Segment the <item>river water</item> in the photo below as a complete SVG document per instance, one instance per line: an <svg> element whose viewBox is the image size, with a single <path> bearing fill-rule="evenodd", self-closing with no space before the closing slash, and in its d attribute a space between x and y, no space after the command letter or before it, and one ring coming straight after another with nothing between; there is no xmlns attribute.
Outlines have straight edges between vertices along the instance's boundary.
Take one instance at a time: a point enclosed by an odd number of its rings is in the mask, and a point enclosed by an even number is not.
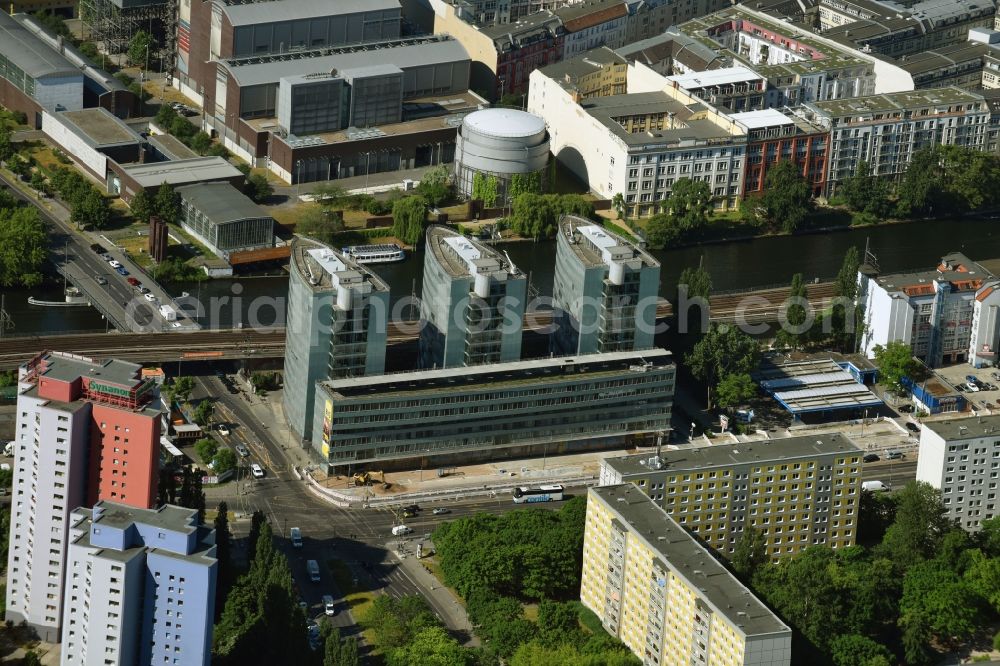
<svg viewBox="0 0 1000 666"><path fill-rule="evenodd" d="M851 245L863 250L867 242L883 272L931 268L946 252L961 251L973 259L983 260L1000 257L1000 221L963 219L915 222L808 235L767 237L654 252L661 264L661 294L671 299L676 292L676 281L684 268L702 263L712 276L714 292L787 284L795 273L801 272L807 281L833 278L839 269L844 254ZM185 290L205 304L214 304L218 313L211 318L221 327L229 327L236 321L250 322L248 309L257 307L257 320L266 325L276 319L273 309L282 310L287 290L287 276L222 279L189 285L173 285L169 290L176 296ZM59 301L62 287L32 290L6 289L6 308L16 327L8 333L18 335L105 329L103 318L91 308L46 308L27 305L28 295ZM537 242L515 242L499 245L519 268L530 274L532 286L542 295L551 295L555 252L554 241ZM414 293L420 295L423 254L417 251L401 263L372 267L390 284L392 302ZM261 302L260 297L271 297L273 305Z"/></svg>

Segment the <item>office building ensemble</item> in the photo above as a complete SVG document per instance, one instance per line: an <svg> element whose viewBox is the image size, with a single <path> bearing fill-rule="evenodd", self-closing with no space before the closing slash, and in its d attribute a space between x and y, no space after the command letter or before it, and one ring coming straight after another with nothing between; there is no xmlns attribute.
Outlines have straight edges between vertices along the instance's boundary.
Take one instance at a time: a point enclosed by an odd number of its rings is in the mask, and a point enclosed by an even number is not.
<svg viewBox="0 0 1000 666"><path fill-rule="evenodd" d="M554 353L571 355L648 349L653 346L659 288L660 264L647 252L638 248L632 243L584 218L566 215L559 222L553 292L553 331L551 341Z"/></svg>
<svg viewBox="0 0 1000 666"><path fill-rule="evenodd" d="M669 513L679 524L695 533L707 545L730 558L747 526L762 532L771 560L789 557L815 544L841 549L855 543L862 451L845 435L833 434L701 447L679 451L663 451L658 455L636 455L603 459L600 474L600 486L631 483Z"/></svg>
<svg viewBox="0 0 1000 666"><path fill-rule="evenodd" d="M930 367L966 362L978 367L994 363L1000 338L998 311L1000 304L1000 281L987 270L961 253L950 253L932 270L899 274L881 275L874 266L864 264L859 271L859 303L863 306L864 319L860 342L861 351L873 359L877 346L899 341L910 346L914 356Z"/></svg>
<svg viewBox="0 0 1000 666"><path fill-rule="evenodd" d="M322 431L323 460L330 468L349 469L377 464L379 469L462 463L520 456L533 456L621 446L646 441L652 433L669 429L676 366L669 352L660 349L565 357L325 381L317 385L313 432Z"/></svg>
<svg viewBox="0 0 1000 666"><path fill-rule="evenodd" d="M74 509L104 500L143 509L153 506L157 490L160 429L159 401L155 381L141 378L139 365L115 360L98 362L77 355L46 351L20 367L16 427L5 618L16 623L27 622L45 641L59 641L62 616L62 596L69 516Z"/></svg>
<svg viewBox="0 0 1000 666"><path fill-rule="evenodd" d="M426 369L459 367L520 360L522 328L527 296L527 277L509 259L506 254L444 226L434 225L427 229L421 301L419 352L419 367Z"/></svg>
<svg viewBox="0 0 1000 666"><path fill-rule="evenodd" d="M389 306L389 286L375 274L344 255L317 241L296 236L291 250L285 358L283 403L285 416L294 433L305 441L316 442L312 428L315 385L320 380L380 374L384 372Z"/></svg>
<svg viewBox="0 0 1000 666"><path fill-rule="evenodd" d="M1000 416L956 418L936 421L927 421L922 425L916 478L939 490L949 518L955 520L961 528L971 532L979 531L982 521L1000 516L1000 502L997 498L998 474L1000 470Z"/></svg>
<svg viewBox="0 0 1000 666"><path fill-rule="evenodd" d="M673 666L681 664L702 664L706 666L790 666L792 631L669 514L631 483L589 489L588 496L580 600L597 615L607 631L622 640L647 666Z"/></svg>
<svg viewBox="0 0 1000 666"><path fill-rule="evenodd" d="M197 510L167 505L154 510L141 509L102 500L89 509L79 508L71 514L63 613L62 666L136 666L140 664L178 664L186 666L208 666L211 662L211 640L218 566L214 529L197 525Z"/></svg>

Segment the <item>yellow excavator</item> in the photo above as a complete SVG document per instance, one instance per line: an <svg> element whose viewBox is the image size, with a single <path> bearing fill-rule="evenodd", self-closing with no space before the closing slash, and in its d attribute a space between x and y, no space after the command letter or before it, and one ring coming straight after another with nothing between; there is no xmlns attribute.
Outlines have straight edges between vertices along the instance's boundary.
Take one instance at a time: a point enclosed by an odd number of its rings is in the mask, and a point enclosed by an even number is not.
<svg viewBox="0 0 1000 666"><path fill-rule="evenodd" d="M388 488L389 484L385 482L384 472L380 470L379 471L371 472L365 471L353 474L353 479L356 486L364 486L371 485L377 478L378 482L382 484L383 488Z"/></svg>

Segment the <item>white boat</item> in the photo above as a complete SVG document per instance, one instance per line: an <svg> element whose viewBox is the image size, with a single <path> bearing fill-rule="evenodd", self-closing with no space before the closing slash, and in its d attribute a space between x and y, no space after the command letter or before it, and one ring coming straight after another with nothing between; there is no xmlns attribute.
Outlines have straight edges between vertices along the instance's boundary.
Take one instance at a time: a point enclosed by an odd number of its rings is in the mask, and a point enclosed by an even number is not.
<svg viewBox="0 0 1000 666"><path fill-rule="evenodd" d="M341 249L343 254L352 258L360 264L366 264L389 263L403 261L405 258L405 252L398 244L392 243L390 244L377 244L345 247Z"/></svg>

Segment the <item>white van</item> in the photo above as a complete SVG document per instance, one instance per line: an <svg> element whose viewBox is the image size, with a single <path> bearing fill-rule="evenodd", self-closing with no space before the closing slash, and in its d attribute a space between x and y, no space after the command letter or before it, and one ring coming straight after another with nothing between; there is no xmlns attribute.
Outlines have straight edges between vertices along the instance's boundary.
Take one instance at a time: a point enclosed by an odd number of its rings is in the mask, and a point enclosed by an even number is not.
<svg viewBox="0 0 1000 666"><path fill-rule="evenodd" d="M319 566L317 560L307 560L307 569L311 582L317 583L321 581Z"/></svg>
<svg viewBox="0 0 1000 666"><path fill-rule="evenodd" d="M334 600L331 595L323 595L322 600L325 615L330 616L334 616L336 613L336 608Z"/></svg>
<svg viewBox="0 0 1000 666"><path fill-rule="evenodd" d="M890 486L886 484L881 481L876 480L874 481L864 481L862 484L862 490L864 491L873 492L886 491L890 490Z"/></svg>
<svg viewBox="0 0 1000 666"><path fill-rule="evenodd" d="M290 539L293 547L298 548L303 547L302 535L301 534L301 529L297 527L293 527L290 531Z"/></svg>
<svg viewBox="0 0 1000 666"><path fill-rule="evenodd" d="M395 536L399 536L408 535L414 531L406 525L397 525L392 528L392 534Z"/></svg>

